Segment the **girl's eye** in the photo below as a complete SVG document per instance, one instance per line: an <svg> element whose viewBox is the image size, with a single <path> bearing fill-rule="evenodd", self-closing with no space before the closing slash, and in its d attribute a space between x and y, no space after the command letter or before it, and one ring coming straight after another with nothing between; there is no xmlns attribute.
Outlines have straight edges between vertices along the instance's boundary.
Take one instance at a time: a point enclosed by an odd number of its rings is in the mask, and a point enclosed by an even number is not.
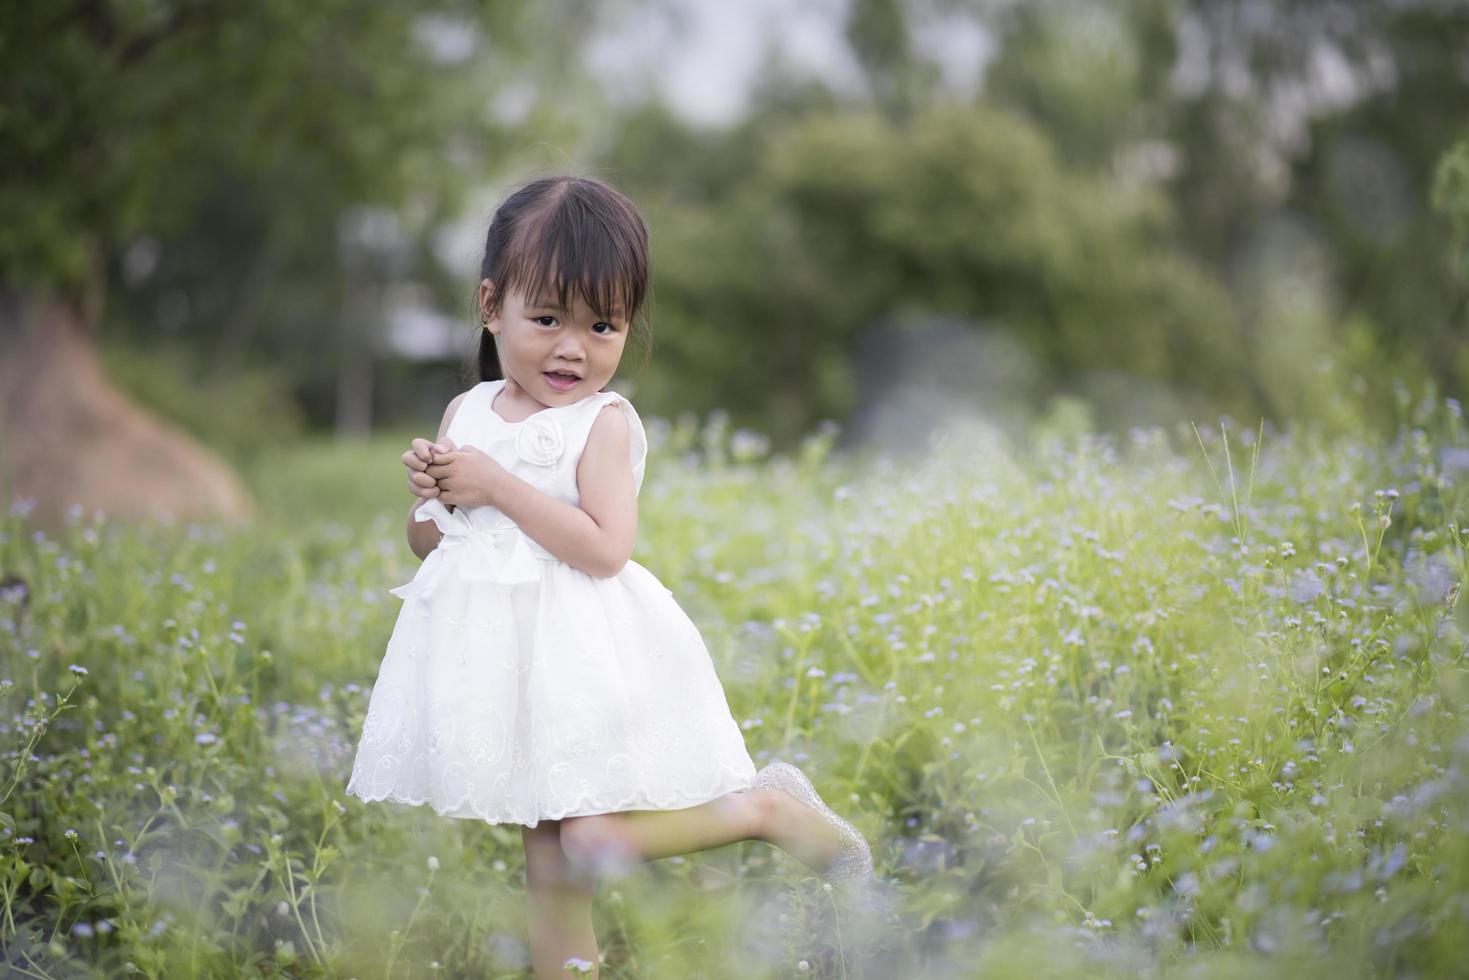
<svg viewBox="0 0 1469 980"><path fill-rule="evenodd" d="M612 324L602 321L593 325L593 330L598 333L605 336L617 332L617 328ZM549 315L542 315L531 318L535 322L548 327L554 325L556 321L556 317ZM601 327L609 328L606 330L597 330Z"/></svg>

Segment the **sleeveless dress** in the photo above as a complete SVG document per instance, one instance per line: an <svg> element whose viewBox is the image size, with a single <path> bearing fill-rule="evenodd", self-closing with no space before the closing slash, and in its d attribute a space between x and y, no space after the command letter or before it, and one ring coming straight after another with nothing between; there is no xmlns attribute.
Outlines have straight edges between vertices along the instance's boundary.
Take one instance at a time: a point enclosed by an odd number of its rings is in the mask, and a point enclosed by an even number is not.
<svg viewBox="0 0 1469 980"><path fill-rule="evenodd" d="M445 535L408 583L389 591L404 600L379 668L346 792L363 800L430 805L439 815L535 827L540 820L635 809L682 809L752 786L756 772L701 635L669 591L644 567L631 559L613 578L593 577L548 553L493 505L449 508L431 498L418 507L415 520L433 520ZM546 407L520 422L508 422L491 407L505 381L481 381L465 395L446 432L457 446L472 445L548 495L577 506L576 468L595 417L610 402L628 418L636 489L642 489L647 437L633 405L617 392L601 391L569 405Z"/></svg>

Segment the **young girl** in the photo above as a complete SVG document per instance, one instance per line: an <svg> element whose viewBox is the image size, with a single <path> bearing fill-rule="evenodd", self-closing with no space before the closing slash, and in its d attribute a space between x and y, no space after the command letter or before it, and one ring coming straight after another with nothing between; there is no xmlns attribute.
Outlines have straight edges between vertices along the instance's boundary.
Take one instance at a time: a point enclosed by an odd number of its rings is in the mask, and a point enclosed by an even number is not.
<svg viewBox="0 0 1469 980"><path fill-rule="evenodd" d="M403 458L416 501L409 515L409 543L424 560L412 581L391 591L404 600L373 689L347 792L363 799L430 805L443 816L522 825L533 966L537 976L560 976L569 957L598 962L590 908L598 877L644 861L750 839L771 842L833 882L867 878L872 865L868 844L854 827L828 809L800 770L778 759L756 772L698 629L655 576L631 558L648 442L638 415L626 398L605 388L619 364L649 286L647 230L629 199L598 180L559 176L535 180L506 199L491 219L481 270L479 383L450 401L435 441L415 438Z"/></svg>

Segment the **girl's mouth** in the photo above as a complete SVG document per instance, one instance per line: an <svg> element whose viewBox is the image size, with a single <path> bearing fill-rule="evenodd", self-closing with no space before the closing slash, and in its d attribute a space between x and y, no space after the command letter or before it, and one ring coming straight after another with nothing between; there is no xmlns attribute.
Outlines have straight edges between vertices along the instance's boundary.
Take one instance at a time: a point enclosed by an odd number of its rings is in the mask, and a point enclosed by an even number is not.
<svg viewBox="0 0 1469 980"><path fill-rule="evenodd" d="M574 387L581 379L574 375L566 374L558 372L543 372L543 376L547 379L548 384L554 388L561 391L569 390Z"/></svg>

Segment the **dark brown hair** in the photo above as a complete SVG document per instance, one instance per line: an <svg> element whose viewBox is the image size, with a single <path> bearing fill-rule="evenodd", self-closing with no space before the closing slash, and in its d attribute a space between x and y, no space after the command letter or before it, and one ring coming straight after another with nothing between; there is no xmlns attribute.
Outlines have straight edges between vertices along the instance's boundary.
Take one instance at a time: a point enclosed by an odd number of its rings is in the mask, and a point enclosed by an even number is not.
<svg viewBox="0 0 1469 980"><path fill-rule="evenodd" d="M648 229L638 210L625 195L598 179L555 174L534 180L512 193L495 211L488 229L479 278L493 281L489 309L499 311L506 293L516 289L530 296L554 295L562 308L569 308L573 289L598 317L608 318L620 304L628 320L631 337L642 347L646 364L651 338L646 318L639 322L649 291ZM478 363L480 380L500 380L503 375L492 333L481 329Z"/></svg>

